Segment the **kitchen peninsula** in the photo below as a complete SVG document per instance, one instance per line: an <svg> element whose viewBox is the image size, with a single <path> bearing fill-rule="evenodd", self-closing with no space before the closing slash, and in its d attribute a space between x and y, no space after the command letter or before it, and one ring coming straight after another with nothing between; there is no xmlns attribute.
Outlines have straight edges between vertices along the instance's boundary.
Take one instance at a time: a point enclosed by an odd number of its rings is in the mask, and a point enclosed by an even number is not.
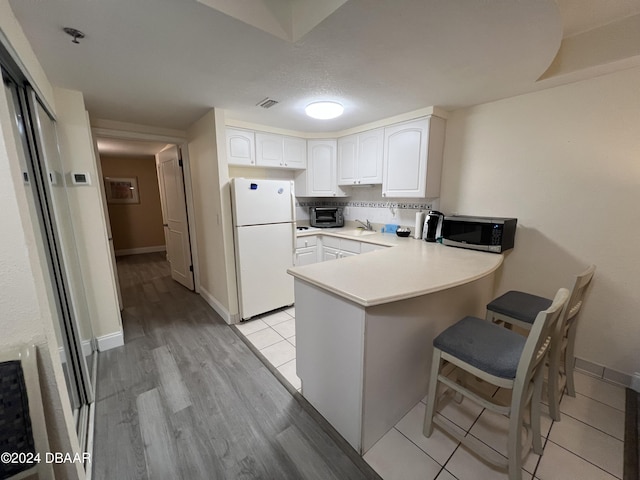
<svg viewBox="0 0 640 480"><path fill-rule="evenodd" d="M493 295L494 273L502 264L502 255L460 249L409 238L400 238L392 234L370 234L347 229L332 229L321 235L351 239L392 247L342 259L295 267L287 270L295 279L297 374L302 381L302 394L360 454L364 454L426 394L432 353L432 340L441 330L468 314L483 316L485 305Z"/></svg>

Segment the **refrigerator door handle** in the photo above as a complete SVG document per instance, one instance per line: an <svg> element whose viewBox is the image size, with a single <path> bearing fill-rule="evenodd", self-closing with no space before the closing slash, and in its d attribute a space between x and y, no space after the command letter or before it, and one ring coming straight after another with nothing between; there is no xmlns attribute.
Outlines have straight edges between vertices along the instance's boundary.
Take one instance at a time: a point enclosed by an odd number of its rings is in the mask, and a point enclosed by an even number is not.
<svg viewBox="0 0 640 480"><path fill-rule="evenodd" d="M292 248L295 259L296 244L297 234L297 226L295 212L295 199L294 182L292 181L290 182L291 202L291 208L292 230Z"/></svg>
<svg viewBox="0 0 640 480"><path fill-rule="evenodd" d="M297 226L296 221L292 222L292 249L295 260L296 245L297 235Z"/></svg>

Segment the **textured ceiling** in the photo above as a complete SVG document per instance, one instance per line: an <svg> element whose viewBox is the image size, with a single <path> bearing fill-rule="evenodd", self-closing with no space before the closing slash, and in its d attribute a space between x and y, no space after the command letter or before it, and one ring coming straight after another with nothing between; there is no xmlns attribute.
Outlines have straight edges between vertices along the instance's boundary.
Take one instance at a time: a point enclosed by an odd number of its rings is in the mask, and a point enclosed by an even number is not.
<svg viewBox="0 0 640 480"><path fill-rule="evenodd" d="M213 106L225 109L228 117L292 130L314 132L340 130L431 105L452 109L502 98L532 90L557 53L563 34L563 17L554 0L519 1L507 0L462 1L438 0L349 0L296 42L284 40L194 0L58 0L36 1L10 0L13 9L52 84L82 91L91 117L184 130ZM346 106L345 116L326 122L309 119L302 112L308 103L322 99L338 100ZM63 25L78 28L87 35L77 46L62 31ZM255 104L268 96L281 102L267 111ZM564 0L569 12L579 10L575 2ZM570 27L579 30L590 17Z"/></svg>

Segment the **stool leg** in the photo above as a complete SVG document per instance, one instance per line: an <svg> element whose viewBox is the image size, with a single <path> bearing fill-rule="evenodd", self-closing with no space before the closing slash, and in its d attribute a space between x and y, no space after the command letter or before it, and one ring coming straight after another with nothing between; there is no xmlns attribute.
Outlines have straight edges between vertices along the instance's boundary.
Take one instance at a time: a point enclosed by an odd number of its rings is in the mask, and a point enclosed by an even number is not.
<svg viewBox="0 0 640 480"><path fill-rule="evenodd" d="M521 460L522 450L522 440L523 406L520 398L514 398L512 401L512 406L510 414L509 423L508 446L507 451L509 480L521 480L522 458ZM521 389L519 397L524 395ZM512 395L516 396L515 388Z"/></svg>
<svg viewBox="0 0 640 480"><path fill-rule="evenodd" d="M434 347L431 370L429 381L426 410L423 428L423 433L425 437L430 437L433 431L433 417L435 414L435 408L437 401L437 392L438 376L440 368L441 358L441 351Z"/></svg>
<svg viewBox="0 0 640 480"><path fill-rule="evenodd" d="M544 370L543 366L540 366L535 374L534 383L534 390L530 406L530 416L532 435L532 445L534 453L541 455L543 454L540 419L541 415L541 399L544 380Z"/></svg>
<svg viewBox="0 0 640 480"><path fill-rule="evenodd" d="M560 421L560 402L561 392L559 388L560 361L562 346L562 332L557 332L552 340L550 352L548 375L548 395L550 415L554 421Z"/></svg>
<svg viewBox="0 0 640 480"><path fill-rule="evenodd" d="M564 358L566 382L566 387L568 395L574 397L576 396L574 380L574 367L575 363L574 350L577 326L577 322L569 320L571 321L568 329L567 338L567 345L564 354Z"/></svg>

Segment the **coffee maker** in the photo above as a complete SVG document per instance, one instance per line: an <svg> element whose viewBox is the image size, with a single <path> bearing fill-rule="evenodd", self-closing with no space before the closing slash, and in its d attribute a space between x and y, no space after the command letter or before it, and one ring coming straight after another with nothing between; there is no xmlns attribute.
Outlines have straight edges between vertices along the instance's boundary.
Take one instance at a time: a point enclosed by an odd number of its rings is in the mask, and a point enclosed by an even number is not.
<svg viewBox="0 0 640 480"><path fill-rule="evenodd" d="M435 242L436 240L438 231L441 226L444 214L438 211L430 211L427 215L425 219L423 231L423 239L428 242Z"/></svg>

